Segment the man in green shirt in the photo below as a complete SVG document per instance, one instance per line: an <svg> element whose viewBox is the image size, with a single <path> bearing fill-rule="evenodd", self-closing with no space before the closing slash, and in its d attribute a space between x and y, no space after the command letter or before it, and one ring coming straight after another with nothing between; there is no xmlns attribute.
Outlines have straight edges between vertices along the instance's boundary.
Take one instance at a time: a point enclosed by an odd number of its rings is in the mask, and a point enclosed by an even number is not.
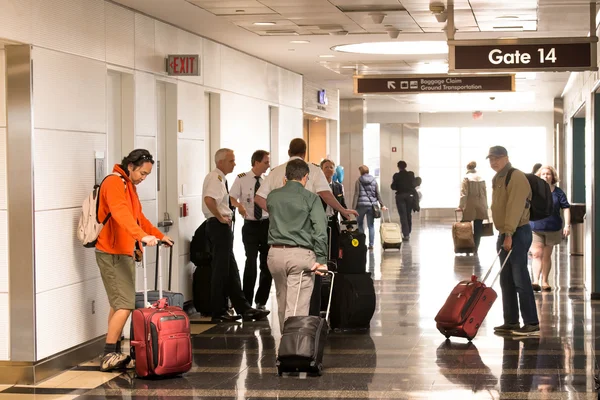
<svg viewBox="0 0 600 400"><path fill-rule="evenodd" d="M319 196L305 189L308 180L309 168L307 163L299 158L287 163L285 176L287 181L285 186L270 192L267 198L267 209L269 213L269 235L268 242L270 246L267 262L275 284L278 304L280 328L282 332L285 319L293 315L297 300L296 316L305 316L309 315L310 301L314 283L314 276L310 272L322 275L319 270L326 270L327 254L327 219ZM300 273L305 272L300 283Z"/></svg>

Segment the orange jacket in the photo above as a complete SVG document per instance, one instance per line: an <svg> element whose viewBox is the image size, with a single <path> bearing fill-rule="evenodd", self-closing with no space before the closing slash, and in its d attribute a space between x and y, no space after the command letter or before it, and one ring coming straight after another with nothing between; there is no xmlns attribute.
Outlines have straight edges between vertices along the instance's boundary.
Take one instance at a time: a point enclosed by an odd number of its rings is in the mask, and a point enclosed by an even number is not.
<svg viewBox="0 0 600 400"><path fill-rule="evenodd" d="M111 254L128 255L133 255L136 241L140 242L143 237L153 235L160 240L165 236L143 215L141 204L135 186L118 164L113 167L113 172L119 173L124 178L126 186L119 176L108 176L101 185L99 201L98 218L102 222L110 211L111 217L101 231L97 241L96 248L100 251Z"/></svg>

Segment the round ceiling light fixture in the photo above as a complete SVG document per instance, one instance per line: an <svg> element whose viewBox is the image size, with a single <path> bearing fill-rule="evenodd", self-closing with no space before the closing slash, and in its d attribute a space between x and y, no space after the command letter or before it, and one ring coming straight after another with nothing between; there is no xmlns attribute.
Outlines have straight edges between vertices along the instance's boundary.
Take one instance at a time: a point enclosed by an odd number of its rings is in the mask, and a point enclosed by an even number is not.
<svg viewBox="0 0 600 400"><path fill-rule="evenodd" d="M342 45L334 46L332 50L340 52L364 54L385 55L418 55L441 54L448 54L448 43L444 41L403 41L401 42L373 42Z"/></svg>

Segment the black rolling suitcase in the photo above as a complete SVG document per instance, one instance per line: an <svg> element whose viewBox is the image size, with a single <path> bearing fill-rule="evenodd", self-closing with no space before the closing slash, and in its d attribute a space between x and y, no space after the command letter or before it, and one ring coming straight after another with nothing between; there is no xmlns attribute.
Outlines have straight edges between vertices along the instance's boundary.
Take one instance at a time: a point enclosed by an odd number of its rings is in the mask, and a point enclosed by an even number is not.
<svg viewBox="0 0 600 400"><path fill-rule="evenodd" d="M366 272L367 254L366 237L364 233L361 233L356 229L357 221L344 221L341 223L347 227L346 231L341 231L339 239L339 255L337 265L337 272L345 274L362 274Z"/></svg>
<svg viewBox="0 0 600 400"><path fill-rule="evenodd" d="M318 316L295 316L297 310L294 310L294 316L290 317L285 321L276 364L279 376L286 372L304 372L322 375L323 367L322 361L324 349L327 339L329 328L327 320L330 308L330 302L327 310L326 317L322 318ZM334 287L335 274L332 272L327 272L332 277L331 288ZM299 287L296 307L299 298L300 286ZM301 282L304 272L300 274L300 280Z"/></svg>
<svg viewBox="0 0 600 400"><path fill-rule="evenodd" d="M336 284L332 294L331 315L330 321L332 329L338 329L342 330L351 329L368 329L376 307L376 296L373 281L369 273L355 274L344 274L340 273L336 275Z"/></svg>

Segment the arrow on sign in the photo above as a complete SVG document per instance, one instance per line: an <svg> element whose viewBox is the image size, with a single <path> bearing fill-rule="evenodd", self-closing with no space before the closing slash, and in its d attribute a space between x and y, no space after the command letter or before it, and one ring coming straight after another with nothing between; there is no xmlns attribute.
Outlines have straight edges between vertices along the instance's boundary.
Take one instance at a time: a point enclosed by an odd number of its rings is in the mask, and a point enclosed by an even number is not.
<svg viewBox="0 0 600 400"><path fill-rule="evenodd" d="M387 88L390 89L396 89L395 81L388 81L387 84Z"/></svg>

